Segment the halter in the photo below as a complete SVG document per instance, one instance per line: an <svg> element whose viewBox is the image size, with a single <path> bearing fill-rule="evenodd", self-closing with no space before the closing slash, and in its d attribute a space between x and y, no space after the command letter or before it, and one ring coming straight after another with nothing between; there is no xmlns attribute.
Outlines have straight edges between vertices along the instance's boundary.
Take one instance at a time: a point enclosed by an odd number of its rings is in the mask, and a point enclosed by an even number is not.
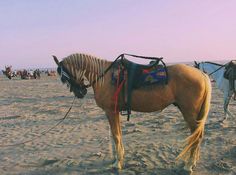
<svg viewBox="0 0 236 175"><path fill-rule="evenodd" d="M78 84L71 74L70 74L64 66L60 63L60 64L57 69L58 74L62 77L61 78L62 83L66 83L68 88L70 88L70 92L72 92L73 90L74 95L78 98L83 98L87 93L87 88L86 90L87 86L86 85L82 85Z"/></svg>

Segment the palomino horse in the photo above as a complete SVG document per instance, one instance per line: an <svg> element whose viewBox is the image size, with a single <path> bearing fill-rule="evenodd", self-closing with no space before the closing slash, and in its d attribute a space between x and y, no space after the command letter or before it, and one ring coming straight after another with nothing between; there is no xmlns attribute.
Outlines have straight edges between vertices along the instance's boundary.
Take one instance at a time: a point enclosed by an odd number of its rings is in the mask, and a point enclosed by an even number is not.
<svg viewBox="0 0 236 175"><path fill-rule="evenodd" d="M211 62L203 62L197 63L195 60L195 67L198 68L203 71L212 76L212 77L215 81L218 88L223 92L224 100L224 112L225 116L223 120L223 121L228 118L227 117L228 115L232 117L233 117L232 113L229 111L228 106L234 92L230 89L229 82L230 81L225 78L224 79L225 65L220 64ZM236 83L235 81L235 85L236 87Z"/></svg>
<svg viewBox="0 0 236 175"><path fill-rule="evenodd" d="M211 85L209 77L198 69L182 64L177 65L172 65L167 67L169 77L168 84L162 85L154 85L150 87L141 88L133 91L131 103L132 110L142 112L152 112L161 110L172 104L176 105L181 112L190 129L191 133L186 142L186 144L183 150L177 158L182 158L185 162L184 170L191 173L194 166L199 158L200 148L200 144L203 138L205 123L209 112L211 96ZM84 80L87 79L94 91L95 100L97 105L104 110L108 119L116 149L116 161L114 165L116 168L121 169L123 165L124 155L124 149L122 139L122 131L121 129L119 111L114 111L115 102L113 97L117 87L111 84L112 74L111 68L113 64L112 62L97 58L96 57L84 54L73 54L60 61L54 56L53 57L58 66L58 72L61 77L61 81L68 84L71 90L77 97L82 98L86 95L88 85L84 85ZM122 105L119 100L118 106Z"/></svg>

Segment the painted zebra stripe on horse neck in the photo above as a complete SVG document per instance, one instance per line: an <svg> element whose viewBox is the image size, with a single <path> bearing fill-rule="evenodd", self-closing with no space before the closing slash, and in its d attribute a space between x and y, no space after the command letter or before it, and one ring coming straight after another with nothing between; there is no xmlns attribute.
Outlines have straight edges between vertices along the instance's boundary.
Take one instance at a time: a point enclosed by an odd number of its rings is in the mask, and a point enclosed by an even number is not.
<svg viewBox="0 0 236 175"><path fill-rule="evenodd" d="M100 59L90 55L80 53L76 53L76 54L69 55L69 56L63 59L63 63L66 68L74 75L77 77L74 77L76 80L81 81L84 76L87 75L86 77L90 83L98 79L98 76L104 74L104 70L106 69L106 64L107 66L108 61ZM99 85L100 85L101 87L104 82L104 77L101 77ZM95 84L97 84L97 81L96 82Z"/></svg>

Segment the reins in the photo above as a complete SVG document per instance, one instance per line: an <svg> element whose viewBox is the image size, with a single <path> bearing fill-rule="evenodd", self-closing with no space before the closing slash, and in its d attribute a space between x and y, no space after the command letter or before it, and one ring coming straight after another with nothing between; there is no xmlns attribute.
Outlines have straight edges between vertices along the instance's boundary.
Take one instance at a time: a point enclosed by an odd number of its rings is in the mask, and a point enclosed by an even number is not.
<svg viewBox="0 0 236 175"><path fill-rule="evenodd" d="M63 118L60 119L59 122L58 121L55 125L48 129L42 132L41 134L34 138L29 140L26 140L26 141L14 144L4 145L0 145L0 147L8 147L21 145L26 143L31 142L45 135L55 128L65 120L72 108L75 100L75 96L70 107Z"/></svg>
<svg viewBox="0 0 236 175"><path fill-rule="evenodd" d="M227 63L221 66L217 69L209 74L209 76L213 74L219 70L227 65L229 63Z"/></svg>
<svg viewBox="0 0 236 175"><path fill-rule="evenodd" d="M87 85L85 85L85 88L88 88L94 85L98 80L104 76L105 76L105 74L109 71L119 58L123 56L123 54L122 54L118 56L106 69L102 74L98 76L96 80L95 80L91 83Z"/></svg>

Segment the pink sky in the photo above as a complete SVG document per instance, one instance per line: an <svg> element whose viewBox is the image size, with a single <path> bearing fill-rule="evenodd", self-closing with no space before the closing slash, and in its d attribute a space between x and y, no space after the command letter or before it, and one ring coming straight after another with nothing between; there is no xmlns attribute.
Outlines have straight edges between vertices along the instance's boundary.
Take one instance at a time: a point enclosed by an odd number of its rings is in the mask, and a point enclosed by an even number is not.
<svg viewBox="0 0 236 175"><path fill-rule="evenodd" d="M35 68L52 67L56 67L51 56L53 54L61 58L73 53L78 52L88 53L104 59L113 60L121 53L129 53L150 56L164 57L164 62L181 62L197 60L223 60L236 59L236 1L232 0L180 0L176 1L170 0L87 0L80 1L74 0L41 0L37 1L27 0L9 0L0 2L0 69L3 69L5 65L11 65L15 68L26 68L31 67Z"/></svg>

